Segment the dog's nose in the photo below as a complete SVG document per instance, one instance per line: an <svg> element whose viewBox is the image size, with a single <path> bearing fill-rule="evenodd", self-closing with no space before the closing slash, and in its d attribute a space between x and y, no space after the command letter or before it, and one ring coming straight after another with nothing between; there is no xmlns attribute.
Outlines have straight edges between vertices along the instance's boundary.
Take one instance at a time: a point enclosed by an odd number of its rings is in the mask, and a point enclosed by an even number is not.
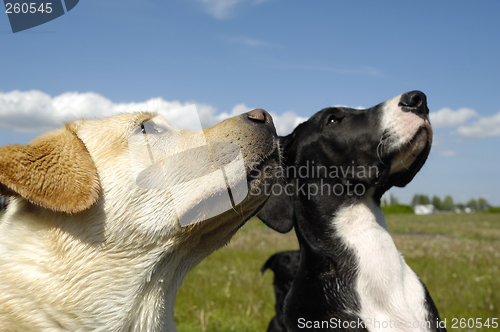
<svg viewBox="0 0 500 332"><path fill-rule="evenodd" d="M272 116L266 111L262 109L255 109L247 113L247 118L251 121L257 123L265 124L271 131L272 133L276 135L276 130L273 121Z"/></svg>
<svg viewBox="0 0 500 332"><path fill-rule="evenodd" d="M266 111L262 109L255 109L247 113L247 117L251 120L256 122L267 123L272 122L272 118L270 114Z"/></svg>
<svg viewBox="0 0 500 332"><path fill-rule="evenodd" d="M420 91L412 91L403 94L400 99L398 106L400 106L404 112L412 112L420 116L426 116L429 114L429 110L427 106L427 99L425 94Z"/></svg>

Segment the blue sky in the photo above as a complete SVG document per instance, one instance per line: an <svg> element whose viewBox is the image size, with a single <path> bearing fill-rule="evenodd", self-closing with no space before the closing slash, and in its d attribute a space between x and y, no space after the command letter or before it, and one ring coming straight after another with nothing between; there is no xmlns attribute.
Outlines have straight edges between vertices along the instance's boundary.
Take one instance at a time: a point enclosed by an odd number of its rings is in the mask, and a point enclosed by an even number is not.
<svg viewBox="0 0 500 332"><path fill-rule="evenodd" d="M500 133L500 1L348 1L230 0L114 1L81 0L72 11L39 27L13 34L6 14L0 16L0 144L26 143L44 131L80 116L103 116L114 110L181 106L188 103L196 103L203 110L208 123L258 106L273 113L280 134L286 134L296 124L326 106L339 105L370 107L404 92L417 89L426 92L435 127L435 143L428 162L412 183L405 188L390 191L404 202L409 202L414 193L443 196L449 194L461 202L482 196L495 205L500 205L499 149Z"/></svg>

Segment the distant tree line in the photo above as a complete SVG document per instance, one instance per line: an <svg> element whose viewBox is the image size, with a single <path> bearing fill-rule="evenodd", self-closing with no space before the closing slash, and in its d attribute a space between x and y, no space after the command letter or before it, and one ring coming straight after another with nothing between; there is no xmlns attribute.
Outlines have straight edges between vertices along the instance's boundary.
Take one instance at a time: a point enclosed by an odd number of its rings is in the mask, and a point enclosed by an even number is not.
<svg viewBox="0 0 500 332"><path fill-rule="evenodd" d="M420 194L415 194L412 200L411 205L413 207L417 205L433 205L436 210L443 211L453 211L457 209L464 210L465 208L469 208L475 211L485 211L490 210L491 206L486 199L481 197L476 199L471 199L465 204L459 203L455 203L452 197L448 195L443 198L434 195L431 199L428 195ZM395 196L391 194L388 198L382 199L381 204L383 207L398 206L402 205Z"/></svg>
<svg viewBox="0 0 500 332"><path fill-rule="evenodd" d="M469 208L475 211L487 211L491 207L485 198L480 197L476 199L472 198L466 204L458 203L456 204L451 196L447 195L443 199L437 196L433 196L432 199L428 197L430 196L419 194L415 194L412 201L412 206L419 205L428 205L430 204L434 206L436 210L445 211L451 211L457 209L464 210L465 208Z"/></svg>

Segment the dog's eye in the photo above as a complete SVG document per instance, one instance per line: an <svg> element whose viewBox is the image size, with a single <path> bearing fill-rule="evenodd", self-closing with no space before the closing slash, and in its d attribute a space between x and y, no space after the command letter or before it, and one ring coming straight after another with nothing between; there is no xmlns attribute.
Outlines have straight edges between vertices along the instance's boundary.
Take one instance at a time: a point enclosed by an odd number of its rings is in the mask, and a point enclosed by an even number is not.
<svg viewBox="0 0 500 332"><path fill-rule="evenodd" d="M149 122L142 123L141 126L141 130L142 134L154 135L155 134L161 134L165 132L166 130L163 126L156 124L151 121L147 121Z"/></svg>
<svg viewBox="0 0 500 332"><path fill-rule="evenodd" d="M342 119L334 115L330 115L327 120L326 124L329 125L333 125L338 124L341 120Z"/></svg>

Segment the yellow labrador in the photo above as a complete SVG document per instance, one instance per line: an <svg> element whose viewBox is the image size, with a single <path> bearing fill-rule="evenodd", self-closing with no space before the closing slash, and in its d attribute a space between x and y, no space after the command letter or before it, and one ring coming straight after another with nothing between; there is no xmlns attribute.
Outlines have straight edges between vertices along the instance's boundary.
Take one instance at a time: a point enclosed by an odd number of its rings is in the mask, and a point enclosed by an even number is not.
<svg viewBox="0 0 500 332"><path fill-rule="evenodd" d="M262 110L253 110L202 131L208 144L199 143L200 132L175 129L162 116L146 113L126 114L101 120L80 120L68 124L62 129L44 135L27 144L0 147L0 194L15 197L0 222L0 331L176 331L173 319L175 297L185 275L204 258L225 244L244 222L259 211L267 199L261 189L271 178L280 157L271 116Z"/></svg>

